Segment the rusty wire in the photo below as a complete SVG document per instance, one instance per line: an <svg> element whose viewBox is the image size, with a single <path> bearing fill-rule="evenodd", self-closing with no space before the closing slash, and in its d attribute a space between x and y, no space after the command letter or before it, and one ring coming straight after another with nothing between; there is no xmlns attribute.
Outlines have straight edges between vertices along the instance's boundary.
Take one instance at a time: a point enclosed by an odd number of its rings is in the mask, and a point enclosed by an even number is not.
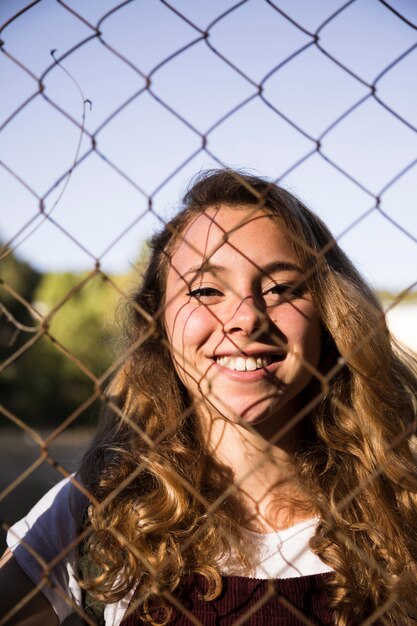
<svg viewBox="0 0 417 626"><path fill-rule="evenodd" d="M355 230L359 223L370 215L377 213L411 241L417 243L416 236L380 207L383 195L417 164L417 155L384 183L377 193L347 170L333 157L327 154L323 141L345 120L367 102L372 102L398 121L411 134L417 135L416 125L385 101L378 91L378 85L382 78L404 61L417 49L417 26L393 3L377 0L392 20L399 20L412 32L416 32L416 42L394 59L372 80L366 80L348 66L343 58L339 58L326 49L321 37L323 30L344 14L357 0L349 0L330 13L314 32L307 29L282 8L279 1L264 0L268 6L307 38L306 42L283 59L270 62L271 69L258 81L251 77L244 67L229 58L212 43L212 34L223 19L232 19L249 0L237 2L221 12L204 28L197 24L177 2L159 1L165 11L175 16L193 30L194 37L146 71L113 46L103 34L103 26L123 11L132 0L115 4L93 24L70 1L56 0L61 9L88 29L89 34L65 51L51 50L51 63L38 76L8 49L8 34L22 18L36 8L41 0L34 0L12 15L0 28L0 51L16 68L16 72L24 72L37 86L1 123L0 134L13 122L18 122L20 112L29 111L35 101L41 100L76 129L79 134L78 145L69 167L53 180L42 195L5 161L0 163L3 173L13 178L36 199L38 209L4 246L0 253L1 260L18 251L20 246L47 222L81 249L91 260L91 270L45 315L18 293L13 285L1 278L1 288L28 311L34 321L33 326L24 326L1 304L1 313L15 330L27 338L0 366L0 371L5 371L38 341L46 338L91 381L94 391L86 401L54 428L48 436L43 437L1 403L0 412L2 421L13 424L32 439L39 448L39 457L0 492L1 502L44 462L50 464L63 477L69 477L66 468L51 455L49 448L62 433L81 418L86 408L99 398L108 403L121 418L127 418L105 393L109 378L129 354L125 353L105 372L98 376L50 331L51 321L62 307L91 281L99 279L108 283L122 299L129 300L129 296L102 267L102 258L135 226L147 215L153 215L158 222L164 222L154 205L154 197L199 155L204 154L221 167L227 165L210 146L211 137L215 130L253 101L257 101L309 142L309 147L303 155L275 174L277 180L283 179L314 156L319 157L369 198L369 207L348 225L340 236ZM138 101L146 95L194 136L199 145L167 175L161 176L152 193L146 193L139 175L136 179L120 168L112 157L100 148L100 136L131 103ZM100 256L93 254L77 237L61 224L56 208L75 171L92 155L98 157L119 177L124 180L147 205L146 211L139 211L130 223L114 229L115 236ZM367 91L343 112L330 118L325 128L316 136L307 131L267 96L266 86L271 79L309 48L315 49L343 73L348 75ZM246 83L250 93L220 116L203 132L157 92L158 72L200 44L219 62L225 65ZM58 69L75 81L64 65L70 58L93 40L135 73L143 84L106 117L93 132L86 127L86 112L91 102L85 87L75 82L83 104L81 121L45 91L45 80ZM239 489L239 483L233 486L215 503L210 504L178 473L177 478L207 510L207 516L229 496ZM244 623L276 593L271 583L267 592L236 624ZM201 623L166 590L161 590L162 595L195 624ZM312 624L308 615L303 615L282 596L279 601L304 624ZM35 555L44 569L45 575L39 586L48 585L48 573L54 563L42 563L42 555ZM148 441L138 426L129 420L132 427L145 440L150 449L158 446L158 441ZM137 312L149 321L149 334L155 333L155 322L140 307ZM404 289L391 306L402 300L416 286L412 284ZM90 618L67 596L66 601L91 624ZM344 363L340 362L321 384L328 384ZM51 208L46 208L47 201L58 188L59 193ZM312 409L310 405L292 420L292 425ZM121 490L134 479L133 474L120 486ZM85 531L76 541L76 546L87 536L89 531ZM10 519L1 521L4 529L10 527ZM284 432L278 431L271 443L280 438ZM0 620L0 624L7 624L9 615ZM20 603L31 601L32 593ZM137 552L136 547L128 544L130 551ZM82 142L90 146L82 152ZM61 553L56 560L64 558L66 553ZM71 478L80 490L85 489ZM197 532L205 532L203 524ZM117 537L122 544L124 537ZM144 562L144 569L151 567ZM341 507L348 503L346 498Z"/></svg>

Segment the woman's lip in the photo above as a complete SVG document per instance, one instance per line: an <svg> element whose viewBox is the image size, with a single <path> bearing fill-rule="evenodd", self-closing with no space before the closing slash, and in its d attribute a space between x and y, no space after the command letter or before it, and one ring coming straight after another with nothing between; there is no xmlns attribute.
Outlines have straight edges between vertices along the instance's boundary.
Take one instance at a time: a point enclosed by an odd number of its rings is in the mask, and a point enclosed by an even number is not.
<svg viewBox="0 0 417 626"><path fill-rule="evenodd" d="M274 358L281 360L287 355L287 350L283 350L279 352L275 351L259 351L244 350L237 352L231 352L217 353L210 358L217 359L223 357L241 357L245 358L252 357L257 358L257 357L261 358L265 357Z"/></svg>
<svg viewBox="0 0 417 626"><path fill-rule="evenodd" d="M239 382L250 382L272 378L274 377L274 373L281 361L281 360L273 362L267 366L253 371L242 371L229 369L221 365L217 362L213 360L213 366L217 375L225 375L231 380Z"/></svg>

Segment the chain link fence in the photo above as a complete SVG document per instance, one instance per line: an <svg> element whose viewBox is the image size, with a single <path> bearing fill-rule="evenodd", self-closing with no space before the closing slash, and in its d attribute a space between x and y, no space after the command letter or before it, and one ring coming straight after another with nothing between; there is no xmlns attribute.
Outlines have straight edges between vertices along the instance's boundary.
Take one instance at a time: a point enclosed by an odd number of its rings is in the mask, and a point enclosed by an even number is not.
<svg viewBox="0 0 417 626"><path fill-rule="evenodd" d="M398 292L390 299L389 308L413 297L415 286L414 256L416 248L415 211L395 212L395 191L404 183L406 191L412 188L417 162L417 121L413 107L395 99L396 82L389 83L401 67L403 85L413 81L417 64L417 17L411 3L379 0L317 3L315 22L305 4L266 1L214 2L203 9L184 1L154 0L153 4L138 1L91 3L37 0L32 2L5 3L1 8L7 15L0 32L3 66L14 83L4 86L10 93L1 118L0 137L8 148L0 164L5 188L17 196L16 207L2 206L3 221L11 219L8 213L22 207L14 233L4 238L1 259L4 268L11 257L28 251L32 241L41 253L53 240L57 255L74 255L86 270L67 283L61 276L61 290L46 308L28 295L29 273L22 263L16 276L2 271L1 336L4 358L0 371L7 382L20 363L40 345L47 345L77 373L78 385L85 385L83 402L67 415L57 408L55 424L47 432L30 423L5 401L0 406L2 426L12 427L10 459L25 445L31 446L31 455L21 461L24 470L10 469L11 460L6 463L0 500L8 504L43 466L53 468L46 481L69 477L74 466L73 450L90 435L67 429L84 424L86 412L103 400L154 451L166 433L153 440L131 420L106 392L110 380L132 352L132 345L104 367L81 356L65 342L65 333L55 332L61 312L73 302L75 319L77 303L86 289L104 284L107 296L97 302L113 317L116 301L131 303L131 285L139 282L140 269L127 280L105 265L115 250L131 249L167 220L159 203L170 203L185 179L202 167L247 167L248 163L229 158L220 141L234 140L231 128L251 123L255 134L261 118L271 129L273 163L269 166L275 180L290 184L298 171L301 181L310 164L323 164L336 178L342 205L344 189L350 189L360 208L344 214L337 238L354 238L365 222L370 225L358 245L364 247L375 223L388 225L387 233L410 254ZM326 32L353 28L352 46L366 51L366 32L362 17L372 9L388 33L398 29L398 48L386 46L392 55L381 70L372 47L380 25L369 36L369 66L362 73L360 60L343 56L343 48L326 47ZM314 616L303 611L271 582L263 591L254 592L254 602L234 624L268 623L262 609L272 601L296 621L287 623L313 624ZM362 172L354 165L370 136L358 120L366 109L381 138L381 152L392 147L391 169L375 172L372 163ZM20 25L32 21L51 42L50 63L31 59L33 41L20 41ZM240 487L231 487L212 503L172 467L176 480L205 508L207 521L197 532L204 533L212 516ZM44 562L42 554L33 554L44 573L40 586L50 585L49 571L92 532L90 526L52 562ZM189 623L202 624L185 602L163 586L158 593ZM148 576L159 574L130 541L112 529L114 540L139 560ZM95 162L95 193L84 202L81 215L72 204L84 193L90 163ZM349 146L340 142L340 131L350 119L360 142ZM56 588L67 604L90 625L95 622L72 598ZM313 69L317 58L324 62L328 85L319 84ZM383 139L388 125L394 123L399 145L386 146ZM297 84L298 97L290 102L284 88L291 79ZM62 39L58 44L48 29L49 19L60 26ZM15 520L3 506L2 528L5 532ZM134 484L143 469L141 465L124 480L123 486ZM25 140L15 140L31 128L30 154L25 153ZM383 604L365 623L377 622L387 608ZM141 156L135 162L130 146L130 132ZM302 115L311 107L317 113L311 125ZM147 598L145 591L129 609L130 613ZM76 478L70 477L77 490L89 495ZM383 203L392 193L394 211ZM150 316L136 304L137 314L145 319ZM143 64L137 50L148 47ZM350 94L349 99L338 98L337 89ZM99 213L93 207L102 202L107 209ZM65 437L69 437L69 448L59 449ZM149 320L149 332L156 332L155 320ZM263 454L267 460L272 453L268 446ZM175 126L175 146L169 132ZM309 12L310 20L303 19L303 11ZM67 314L62 325L72 323ZM121 485L110 498L117 498ZM6 625L11 615L0 619ZM212 64L205 73L207 58ZM93 241L100 239L100 251ZM14 394L26 394L20 387ZM109 209L108 195L114 198ZM223 528L227 540L233 540Z"/></svg>

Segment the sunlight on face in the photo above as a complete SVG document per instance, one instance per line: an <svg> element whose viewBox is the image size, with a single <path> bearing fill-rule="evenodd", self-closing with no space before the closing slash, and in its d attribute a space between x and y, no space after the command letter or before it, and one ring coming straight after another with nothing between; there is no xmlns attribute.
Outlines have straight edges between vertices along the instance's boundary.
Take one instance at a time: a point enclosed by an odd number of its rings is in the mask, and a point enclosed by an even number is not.
<svg viewBox="0 0 417 626"><path fill-rule="evenodd" d="M187 227L173 254L167 278L165 323L176 370L193 398L201 402L200 411L203 415L209 412L236 422L240 419L255 425L269 418L279 420L288 419L303 403L303 393L320 359L320 322L310 294L304 287L302 271L288 239L278 226L276 221L264 212L247 207L238 208L224 206L205 210Z"/></svg>

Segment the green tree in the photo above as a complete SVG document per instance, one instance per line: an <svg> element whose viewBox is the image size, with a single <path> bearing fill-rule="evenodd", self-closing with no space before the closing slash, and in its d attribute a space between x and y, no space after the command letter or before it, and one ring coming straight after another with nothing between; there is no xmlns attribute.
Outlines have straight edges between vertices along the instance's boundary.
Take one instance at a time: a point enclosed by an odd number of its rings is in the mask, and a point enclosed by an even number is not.
<svg viewBox="0 0 417 626"><path fill-rule="evenodd" d="M44 425L57 426L93 396L96 382L111 366L119 351L120 325L116 322L118 310L122 310L128 294L140 281L140 270L146 258L146 243L141 252L137 263L128 275L113 276L108 279L99 272L73 273L69 272L40 274L13 255L9 255L0 275L4 285L0 295L4 314L0 321L1 355L4 359L11 358L16 351L22 350L27 342L37 336L37 340L5 369L0 384L3 406L31 426ZM77 417L76 425L90 423L100 413L97 401ZM16 295L12 295L13 290L33 305L33 309L23 306ZM17 319L19 328L8 319ZM8 423L4 415L0 423Z"/></svg>
<svg viewBox="0 0 417 626"><path fill-rule="evenodd" d="M2 367L0 378L0 389L1 403L7 409L15 413L16 409L15 399L19 396L20 378L18 371L18 360L13 360L13 356L35 335L37 325L31 314L29 305L33 298L34 293L41 279L41 274L26 262L19 259L9 248L0 246L0 356ZM0 424L7 423L5 418L0 418Z"/></svg>

